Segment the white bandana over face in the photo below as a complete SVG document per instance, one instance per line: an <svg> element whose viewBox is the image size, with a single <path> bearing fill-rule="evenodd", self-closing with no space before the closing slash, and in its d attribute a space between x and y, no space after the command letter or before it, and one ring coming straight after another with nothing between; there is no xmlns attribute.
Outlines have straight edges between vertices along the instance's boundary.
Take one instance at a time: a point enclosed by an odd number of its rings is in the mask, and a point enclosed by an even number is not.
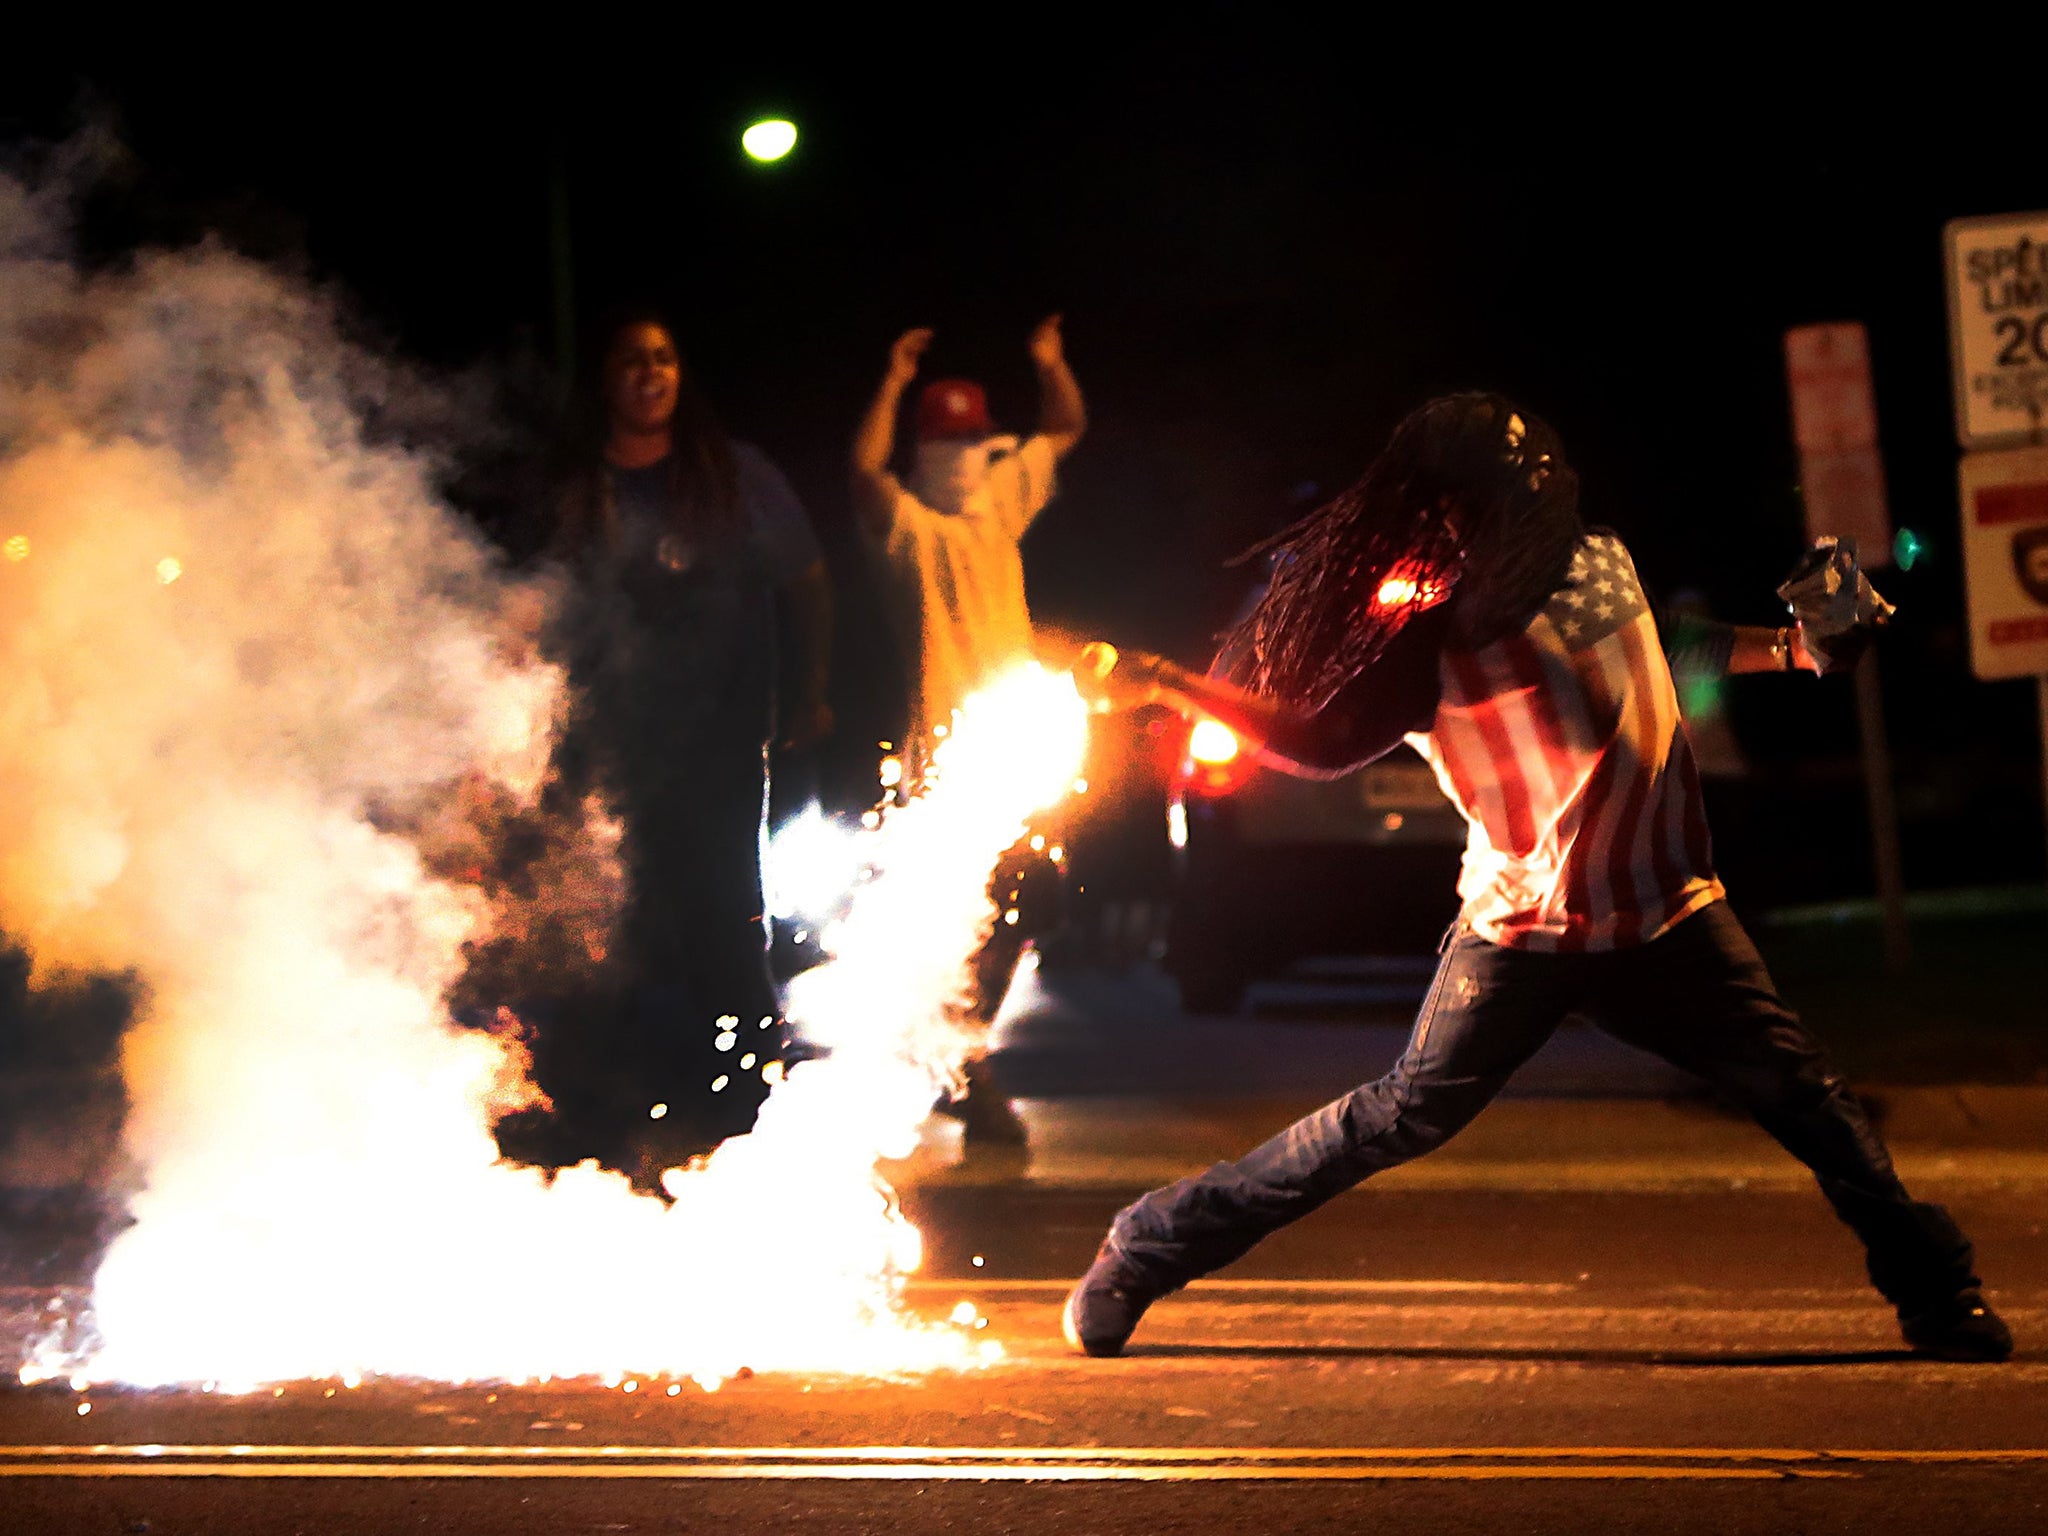
<svg viewBox="0 0 2048 1536"><path fill-rule="evenodd" d="M984 439L943 439L918 442L910 489L919 500L936 511L957 516L986 481L989 463L1017 450L1018 438L1000 435Z"/></svg>

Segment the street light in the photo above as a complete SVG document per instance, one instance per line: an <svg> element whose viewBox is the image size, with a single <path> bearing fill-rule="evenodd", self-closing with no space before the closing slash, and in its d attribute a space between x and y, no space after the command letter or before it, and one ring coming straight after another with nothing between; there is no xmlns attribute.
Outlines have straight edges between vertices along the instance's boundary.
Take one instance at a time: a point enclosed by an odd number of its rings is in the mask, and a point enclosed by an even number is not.
<svg viewBox="0 0 2048 1536"><path fill-rule="evenodd" d="M761 163L772 163L784 159L795 147L798 137L796 124L784 119L773 118L756 121L746 128L741 137L742 147L751 158Z"/></svg>

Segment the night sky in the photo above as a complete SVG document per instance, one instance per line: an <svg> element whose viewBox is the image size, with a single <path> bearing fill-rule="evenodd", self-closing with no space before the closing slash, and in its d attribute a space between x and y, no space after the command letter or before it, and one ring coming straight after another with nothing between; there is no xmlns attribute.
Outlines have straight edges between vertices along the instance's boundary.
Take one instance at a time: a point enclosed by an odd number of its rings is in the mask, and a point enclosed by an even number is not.
<svg viewBox="0 0 2048 1536"><path fill-rule="evenodd" d="M1870 327L1894 514L1928 538L1931 560L1881 583L1902 612L1884 655L1914 884L2040 875L2040 768L2031 688L1969 680L1961 598L1940 232L1945 218L2048 205L2048 172L2027 138L1974 134L1908 72L1809 60L1762 67L1693 39L1671 57L1540 56L1511 35L1476 53L1457 22L1431 42L1324 31L1247 6L1208 3L1168 11L938 19L829 40L791 21L730 40L683 19L655 38L536 32L426 50L359 30L262 68L184 37L174 60L145 39L0 64L0 139L52 138L87 118L114 126L129 158L86 204L85 244L96 257L207 232L339 288L374 334L437 367L513 377L554 357L550 190L566 191L577 307L586 322L609 299L651 296L671 306L691 365L731 427L782 462L813 511L843 588L841 705L849 740L886 729L896 672L852 530L842 468L846 441L897 330L936 325L930 370L985 377L1000 419L1026 427L1033 405L1024 334L1042 312L1060 309L1093 422L1025 556L1039 620L1199 660L1243 589L1224 559L1358 474L1404 411L1447 388L1499 388L1554 422L1582 473L1587 517L1621 529L1654 589L1700 588L1726 618L1775 623L1773 588L1803 540L1780 346L1790 324L1860 318ZM1758 680L1732 706L1745 749L1783 781L1829 782L1854 767L1850 688ZM789 163L763 170L739 155L738 129L768 110L795 118L805 137Z"/></svg>

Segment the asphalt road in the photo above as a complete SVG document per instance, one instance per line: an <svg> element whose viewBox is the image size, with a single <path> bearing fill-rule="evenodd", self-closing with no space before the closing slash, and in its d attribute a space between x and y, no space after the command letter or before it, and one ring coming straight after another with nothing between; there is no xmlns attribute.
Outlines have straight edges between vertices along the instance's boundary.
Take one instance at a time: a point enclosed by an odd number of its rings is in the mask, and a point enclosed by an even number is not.
<svg viewBox="0 0 2048 1536"><path fill-rule="evenodd" d="M1587 1031L1566 1031L1452 1147L1337 1202L1151 1314L1123 1360L1081 1360L1059 1340L1058 1306L1112 1214L1138 1187L1244 1147L1320 1097L1379 1071L1399 1049L1423 965L1269 988L1234 1020L1182 1017L1155 971L1027 984L1001 1031L998 1075L1031 1101L1032 1157L958 1160L957 1129L939 1121L916 1159L891 1169L926 1240L927 1265L907 1304L936 1319L971 1301L1005 1353L983 1370L891 1381L751 1376L712 1392L666 1380L521 1386L300 1382L247 1396L0 1385L0 1533L751 1531L1283 1532L1393 1526L1430 1531L2005 1531L2048 1529L2048 1139L2033 1133L2041 1100L2016 1089L1894 1103L1900 1165L1921 1192L1949 1202L1979 1242L1982 1269L2022 1341L2020 1358L1996 1368L1925 1363L1903 1352L1890 1314L1862 1282L1857 1250L1798 1171L1757 1131L1683 1091L1663 1066ZM79 1304L91 1263L90 1228L39 1218L15 1191L0 1223L0 1373L52 1302Z"/></svg>
<svg viewBox="0 0 2048 1536"><path fill-rule="evenodd" d="M973 1300L1006 1350L1003 1362L968 1374L890 1381L753 1377L712 1392L655 1381L520 1388L301 1383L243 1398L39 1387L0 1390L0 1532L871 1530L897 1536L964 1530L1279 1532L1399 1523L1433 1531L2018 1531L2048 1524L2048 1250L2040 1183L1937 1187L1979 1239L1983 1268L2022 1339L2022 1357L1997 1368L1924 1363L1901 1351L1889 1314L1860 1283L1856 1253L1814 1194L1774 1191L1366 1190L1270 1242L1227 1276L1159 1304L1124 1359L1094 1362L1069 1355L1056 1330L1062 1285L1085 1261L1120 1193L932 1182L911 1198L931 1259L910 1304L935 1316ZM49 1290L19 1286L5 1296L17 1323Z"/></svg>

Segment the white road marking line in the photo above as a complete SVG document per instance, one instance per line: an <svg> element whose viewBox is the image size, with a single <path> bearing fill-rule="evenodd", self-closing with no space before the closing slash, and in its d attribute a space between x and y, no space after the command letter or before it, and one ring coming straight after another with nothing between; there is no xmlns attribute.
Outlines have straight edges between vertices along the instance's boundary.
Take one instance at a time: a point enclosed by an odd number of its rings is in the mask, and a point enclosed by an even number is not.
<svg viewBox="0 0 2048 1536"><path fill-rule="evenodd" d="M1351 1294L1475 1294L1484 1295L1565 1294L1579 1289L1577 1283L1507 1282L1438 1279L1200 1279L1187 1286L1185 1294L1264 1292ZM1008 1279L964 1277L957 1279L922 1278L908 1281L905 1289L912 1295L965 1290L992 1293L1065 1293L1076 1283L1074 1279Z"/></svg>
<svg viewBox="0 0 2048 1536"><path fill-rule="evenodd" d="M1519 1464L1509 1465L1363 1463L1351 1465L1044 1465L929 1463L782 1463L728 1464L399 1462L191 1462L153 1464L133 1462L31 1462L0 1466L0 1477L192 1477L335 1479L569 1479L974 1481L978 1482L1193 1481L1562 1480L1766 1480L1851 1478L1852 1472L1801 1467L1741 1468L1692 1466Z"/></svg>
<svg viewBox="0 0 2048 1536"><path fill-rule="evenodd" d="M1647 1446L1389 1446L1357 1447L1208 1445L1204 1446L723 1446L597 1445L95 1444L60 1444L0 1445L0 1457L19 1461L122 1460L149 1466L197 1459L244 1464L390 1460L555 1461L659 1461L712 1463L1037 1464L1147 1464L1363 1462L1625 1460L1803 1463L1835 1461L1913 1463L2048 1462L2048 1448L1843 1448Z"/></svg>

